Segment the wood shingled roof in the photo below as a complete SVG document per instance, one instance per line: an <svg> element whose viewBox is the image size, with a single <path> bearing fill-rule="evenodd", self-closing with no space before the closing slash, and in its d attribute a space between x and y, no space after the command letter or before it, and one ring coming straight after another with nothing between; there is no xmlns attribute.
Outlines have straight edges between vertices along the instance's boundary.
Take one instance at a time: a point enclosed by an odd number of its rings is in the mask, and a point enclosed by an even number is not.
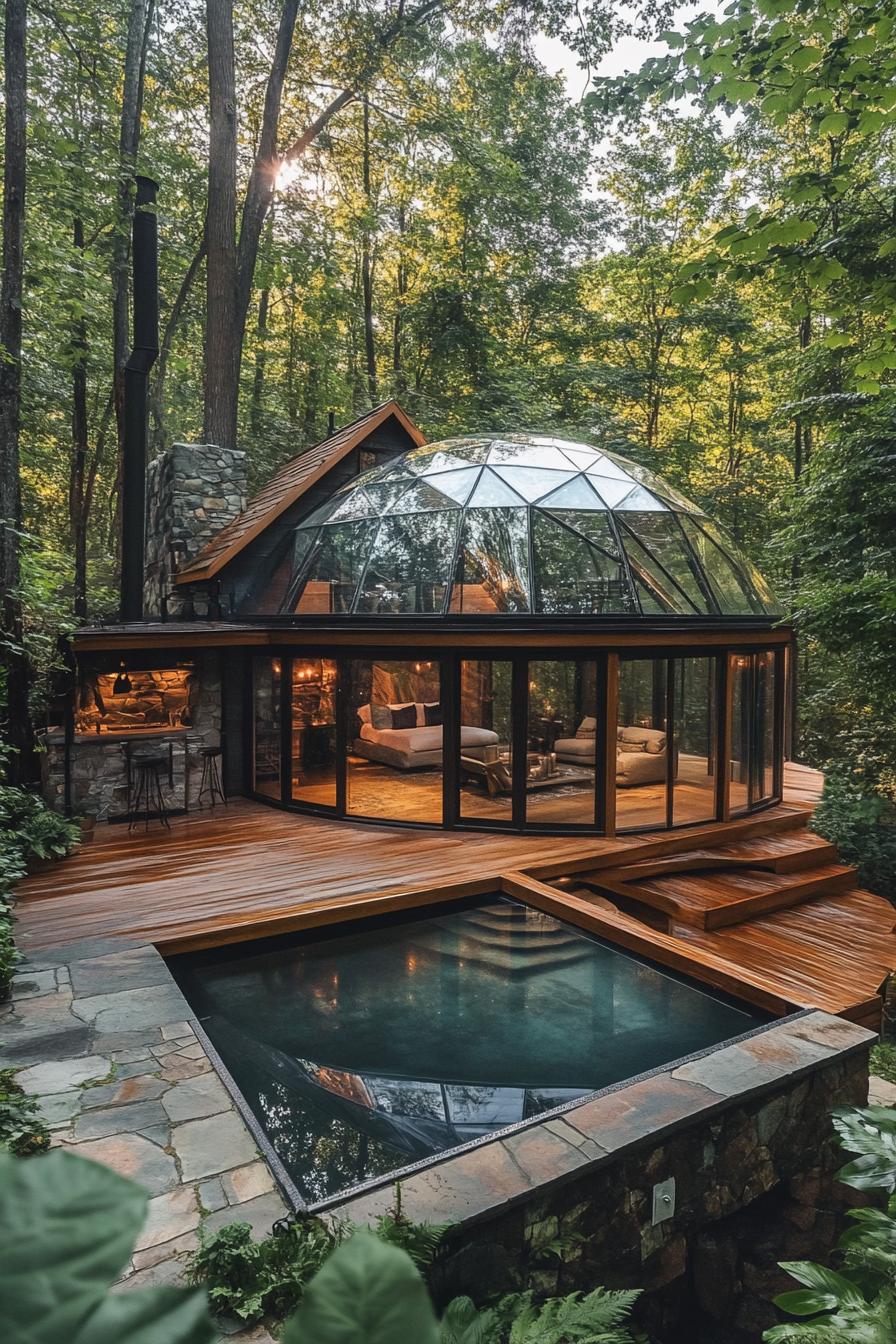
<svg viewBox="0 0 896 1344"><path fill-rule="evenodd" d="M326 439L286 462L250 501L245 509L229 523L187 564L175 576L175 583L184 584L211 579L240 551L374 431L393 416L418 447L426 442L425 436L394 400L389 400Z"/></svg>

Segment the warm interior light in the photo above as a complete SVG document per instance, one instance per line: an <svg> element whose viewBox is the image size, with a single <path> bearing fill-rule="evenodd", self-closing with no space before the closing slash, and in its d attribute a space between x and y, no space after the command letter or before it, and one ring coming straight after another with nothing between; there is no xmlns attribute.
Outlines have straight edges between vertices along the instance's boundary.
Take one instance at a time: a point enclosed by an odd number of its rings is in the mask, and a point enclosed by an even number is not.
<svg viewBox="0 0 896 1344"><path fill-rule="evenodd" d="M130 694L132 687L131 681L127 673L125 660L120 661L120 670L113 684L113 695L117 696Z"/></svg>

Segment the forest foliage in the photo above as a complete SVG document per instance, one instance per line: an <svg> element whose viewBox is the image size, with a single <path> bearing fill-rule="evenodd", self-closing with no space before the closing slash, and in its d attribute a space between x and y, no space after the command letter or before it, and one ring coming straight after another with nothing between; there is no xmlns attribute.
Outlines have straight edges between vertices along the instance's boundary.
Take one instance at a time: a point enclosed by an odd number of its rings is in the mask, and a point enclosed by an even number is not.
<svg viewBox="0 0 896 1344"><path fill-rule="evenodd" d="M120 361L126 331L126 245L134 170L159 180L163 346L151 382L151 451L231 425L214 390L232 368L234 434L260 484L279 463L324 436L330 411L340 423L395 395L431 438L470 431L525 429L612 434L624 452L662 473L727 526L777 585L800 633L798 756L820 765L862 754L868 777L868 742L894 765L896 500L892 379L896 361L894 179L896 5L819 0L739 0L679 25L674 4L511 0L315 0L99 0L86 6L31 0L28 10L28 168L23 315L21 466L22 591L27 638L39 665L47 665L58 629L114 610L119 491ZM595 65L623 34L661 35L665 53L624 78L595 78ZM542 34L562 40L582 63L582 97L537 59Z"/></svg>

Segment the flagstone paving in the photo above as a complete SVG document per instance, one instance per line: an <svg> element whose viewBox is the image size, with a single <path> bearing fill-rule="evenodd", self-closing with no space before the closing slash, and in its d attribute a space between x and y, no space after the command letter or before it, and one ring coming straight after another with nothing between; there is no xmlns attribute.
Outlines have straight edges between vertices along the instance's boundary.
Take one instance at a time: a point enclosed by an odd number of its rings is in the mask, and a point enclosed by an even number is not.
<svg viewBox="0 0 896 1344"><path fill-rule="evenodd" d="M269 1169L193 1029L191 1011L154 947L123 944L119 939L81 943L35 955L15 978L12 1001L0 1008L0 1064L18 1069L17 1079L25 1091L36 1096L55 1145L103 1163L138 1182L150 1195L147 1215L130 1264L119 1285L122 1289L178 1282L203 1224L213 1231L233 1221L247 1221L261 1237L288 1211ZM266 1344L269 1337L262 1330L239 1336L247 1344Z"/></svg>

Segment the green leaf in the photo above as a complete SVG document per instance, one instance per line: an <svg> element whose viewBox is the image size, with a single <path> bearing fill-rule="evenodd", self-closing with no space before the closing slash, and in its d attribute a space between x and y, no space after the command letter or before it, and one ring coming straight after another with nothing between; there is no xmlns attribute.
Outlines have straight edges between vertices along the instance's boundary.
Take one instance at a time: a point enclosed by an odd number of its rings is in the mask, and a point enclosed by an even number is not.
<svg viewBox="0 0 896 1344"><path fill-rule="evenodd" d="M865 1297L847 1277L825 1267L809 1261L797 1262L780 1262L782 1268L798 1281L811 1288L819 1290L822 1294L834 1298L832 1305L842 1304L856 1306L865 1305Z"/></svg>
<svg viewBox="0 0 896 1344"><path fill-rule="evenodd" d="M833 1310L838 1304L837 1298L830 1294L826 1294L804 1290L794 1290L778 1295L773 1299L776 1307L794 1316L805 1316L814 1314L818 1312Z"/></svg>
<svg viewBox="0 0 896 1344"><path fill-rule="evenodd" d="M25 1160L0 1155L0 1297L4 1302L5 1344L57 1344L74 1339L128 1261L146 1211L147 1197L138 1186L106 1167L58 1150Z"/></svg>
<svg viewBox="0 0 896 1344"><path fill-rule="evenodd" d="M790 59L791 66L802 73L823 59L824 53L821 48L812 46L805 46L795 52Z"/></svg>
<svg viewBox="0 0 896 1344"><path fill-rule="evenodd" d="M819 133L823 135L834 136L840 135L847 131L849 126L849 118L848 114L841 112L827 114L819 124Z"/></svg>
<svg viewBox="0 0 896 1344"><path fill-rule="evenodd" d="M883 258L893 254L896 250L896 237L892 237L883 242L878 249L876 254L878 258Z"/></svg>
<svg viewBox="0 0 896 1344"><path fill-rule="evenodd" d="M209 1314L206 1293L201 1289L190 1290L167 1286L110 1295L84 1325L73 1344L150 1344L209 1344L218 1334Z"/></svg>
<svg viewBox="0 0 896 1344"><path fill-rule="evenodd" d="M283 1334L283 1344L438 1344L438 1326L423 1280L405 1252L387 1245L368 1232L359 1232L338 1249L312 1280L299 1307Z"/></svg>

